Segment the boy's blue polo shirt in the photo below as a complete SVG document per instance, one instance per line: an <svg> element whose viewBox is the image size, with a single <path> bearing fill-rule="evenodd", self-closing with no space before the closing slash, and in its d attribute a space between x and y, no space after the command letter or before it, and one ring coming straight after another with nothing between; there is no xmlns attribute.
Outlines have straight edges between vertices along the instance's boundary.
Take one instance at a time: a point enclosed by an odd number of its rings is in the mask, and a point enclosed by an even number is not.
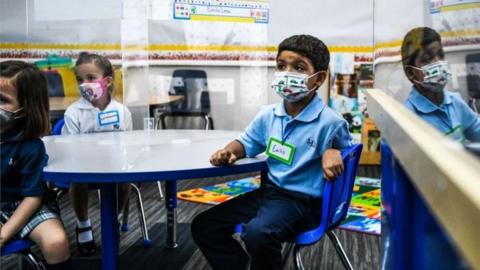
<svg viewBox="0 0 480 270"><path fill-rule="evenodd" d="M46 185L42 178L43 167L46 165L48 158L44 145L41 139L37 139L17 140L18 131L12 130L1 134L1 144L0 148L1 156L1 202L13 202L22 200L23 198L32 196L39 197L43 196L46 190Z"/></svg>
<svg viewBox="0 0 480 270"><path fill-rule="evenodd" d="M437 129L444 134L446 134L450 132L460 124L466 139L473 142L480 142L480 118L463 100L459 94L449 91L444 91L444 101L438 106L421 94L413 87L405 103L406 107L415 113L424 120L432 125Z"/></svg>
<svg viewBox="0 0 480 270"><path fill-rule="evenodd" d="M243 146L248 157L253 157L260 153L265 151L270 137L274 137L281 140L283 135L284 141L296 147L292 163L288 165L272 158L267 159L269 171L269 179L278 186L288 190L300 192L317 197L322 196L324 182L321 158L324 151L330 148L343 149L351 145L351 138L347 126L347 122L336 112L326 106L316 94L306 107L294 118L287 114L282 102L276 105L271 105L264 107L241 135L237 138Z"/></svg>

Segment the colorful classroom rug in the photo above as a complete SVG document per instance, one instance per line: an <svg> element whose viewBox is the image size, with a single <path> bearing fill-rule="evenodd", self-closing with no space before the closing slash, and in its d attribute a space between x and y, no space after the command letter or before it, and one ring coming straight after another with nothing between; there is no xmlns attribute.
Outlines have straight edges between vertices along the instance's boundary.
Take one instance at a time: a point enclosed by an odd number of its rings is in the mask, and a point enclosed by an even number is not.
<svg viewBox="0 0 480 270"><path fill-rule="evenodd" d="M380 179L363 177L356 176L351 203L347 216L347 217L339 227L341 229L359 232L376 235L381 235L381 208L380 185Z"/></svg>
<svg viewBox="0 0 480 270"><path fill-rule="evenodd" d="M177 197L180 199L193 202L200 203L215 205L219 204L235 197L250 191L257 189L260 185L260 176L255 177L249 177L224 183L183 191L177 193Z"/></svg>
<svg viewBox="0 0 480 270"><path fill-rule="evenodd" d="M352 196L352 200L346 220L338 227L341 229L371 234L380 235L380 219L381 213L380 208L381 204L380 193L380 179L361 177L356 177L355 184ZM178 192L177 196L180 199L193 202L215 205L222 203L244 193L251 191L259 187L260 183L260 179L258 175L257 177L249 177L224 183Z"/></svg>

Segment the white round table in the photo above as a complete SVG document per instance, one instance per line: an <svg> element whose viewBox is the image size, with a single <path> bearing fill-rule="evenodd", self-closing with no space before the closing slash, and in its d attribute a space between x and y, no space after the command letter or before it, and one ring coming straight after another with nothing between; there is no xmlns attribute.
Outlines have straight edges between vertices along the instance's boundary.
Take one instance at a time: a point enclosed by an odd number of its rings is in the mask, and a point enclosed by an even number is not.
<svg viewBox="0 0 480 270"><path fill-rule="evenodd" d="M51 136L45 137L44 140L49 160L43 174L45 181L68 183L94 183L100 185L101 195L102 264L104 269L118 269L118 231L116 185L123 182L140 182L165 181L167 216L167 247L176 247L176 209L177 205L176 188L176 180L219 176L258 171L267 171L266 163L264 157L239 159L233 166L214 167L209 162L210 155L224 146L239 135L240 131L200 130L152 130L147 131L113 132L71 135Z"/></svg>

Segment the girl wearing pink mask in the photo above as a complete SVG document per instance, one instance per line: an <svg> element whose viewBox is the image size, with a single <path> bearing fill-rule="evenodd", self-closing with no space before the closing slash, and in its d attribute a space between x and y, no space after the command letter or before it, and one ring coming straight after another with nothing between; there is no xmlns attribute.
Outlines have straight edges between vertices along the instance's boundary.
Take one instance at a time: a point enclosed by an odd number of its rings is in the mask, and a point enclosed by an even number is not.
<svg viewBox="0 0 480 270"><path fill-rule="evenodd" d="M101 132L121 131L132 130L132 124L131 114L127 107L115 100L112 95L114 74L112 66L108 59L100 55L81 52L74 69L79 87L80 99L67 108L64 117L65 124L62 130L62 134L75 134ZM77 219L76 235L77 245L80 255L87 256L95 254L96 249L91 222L88 215L88 184L78 184L72 183L69 192L72 203ZM119 200L120 212L125 206L130 190L130 184L119 184Z"/></svg>

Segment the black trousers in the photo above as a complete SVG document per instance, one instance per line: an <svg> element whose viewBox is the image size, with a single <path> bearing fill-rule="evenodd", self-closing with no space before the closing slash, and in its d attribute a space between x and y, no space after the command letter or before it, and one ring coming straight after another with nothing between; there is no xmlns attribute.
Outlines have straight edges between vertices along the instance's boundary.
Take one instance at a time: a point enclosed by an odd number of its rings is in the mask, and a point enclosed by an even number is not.
<svg viewBox="0 0 480 270"><path fill-rule="evenodd" d="M313 228L319 224L321 215L321 200L302 193L284 190L269 182L268 182L260 188L213 207L194 218L191 229L193 238L208 261L213 268L223 270L246 269L250 258L251 269L282 269L282 243L286 241L293 241L298 233ZM238 241L232 237L235 226L240 223L245 226L241 237L245 244L248 255Z"/></svg>

